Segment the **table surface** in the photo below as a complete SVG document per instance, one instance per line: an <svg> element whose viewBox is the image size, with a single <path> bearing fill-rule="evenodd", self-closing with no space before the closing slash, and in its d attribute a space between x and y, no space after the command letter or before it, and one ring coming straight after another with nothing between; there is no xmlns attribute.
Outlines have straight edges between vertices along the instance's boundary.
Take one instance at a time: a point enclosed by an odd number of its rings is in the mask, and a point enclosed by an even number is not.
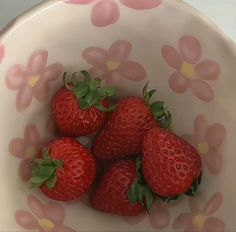
<svg viewBox="0 0 236 232"><path fill-rule="evenodd" d="M196 8L208 17L229 36L236 41L236 0L183 0L187 3ZM12 19L19 14L25 10L33 6L38 3L43 2L42 0L0 0L0 30Z"/></svg>

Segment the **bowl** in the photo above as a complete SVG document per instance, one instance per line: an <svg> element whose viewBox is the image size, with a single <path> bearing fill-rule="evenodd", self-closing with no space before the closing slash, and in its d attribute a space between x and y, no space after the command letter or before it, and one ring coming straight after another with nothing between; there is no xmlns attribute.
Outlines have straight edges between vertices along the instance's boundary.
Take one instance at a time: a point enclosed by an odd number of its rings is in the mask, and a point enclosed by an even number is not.
<svg viewBox="0 0 236 232"><path fill-rule="evenodd" d="M0 126L1 130L0 145L1 154L0 159L0 200L1 210L0 225L2 231L88 231L92 232L135 231L232 231L236 230L235 216L236 210L235 165L236 161L235 150L236 118L235 97L236 77L236 48L235 44L205 17L181 1L169 0L54 0L46 1L17 18L2 31L0 37L0 85L1 103ZM70 73L81 70L89 70L94 77L102 77L104 85L117 85L121 96L140 95L143 86L149 79L149 87L157 89L156 99L165 101L173 116L172 128L176 133L190 141L198 150L202 158L203 170L202 184L195 198L185 196L179 201L168 204L160 201L155 202L151 215L143 214L137 217L124 217L97 212L88 205L88 195L79 201L63 203L48 199L40 191L29 189L30 164L41 144L54 136L54 129L50 114L50 101L53 94L62 83L62 71ZM82 137L81 141L86 144L90 143L90 138Z"/></svg>

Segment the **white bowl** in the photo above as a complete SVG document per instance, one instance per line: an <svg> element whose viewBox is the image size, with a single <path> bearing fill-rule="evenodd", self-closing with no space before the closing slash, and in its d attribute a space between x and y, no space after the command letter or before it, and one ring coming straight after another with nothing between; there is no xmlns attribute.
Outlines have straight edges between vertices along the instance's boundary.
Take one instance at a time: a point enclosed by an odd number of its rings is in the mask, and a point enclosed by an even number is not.
<svg viewBox="0 0 236 232"><path fill-rule="evenodd" d="M1 207L0 226L1 231L20 231L26 229L34 231L132 231L155 231L161 229L165 231L236 231L235 215L236 211L235 185L236 169L236 145L235 141L236 127L235 89L236 85L236 45L220 31L206 18L179 0L79 0L63 1L56 0L45 2L18 18L3 30L0 36L0 105L1 109L0 120L0 149L1 153L0 164L0 203ZM42 142L53 136L53 127L50 117L50 98L62 82L61 75L63 71L74 72L83 69L91 70L92 74L103 77L105 85L116 83L120 88L121 95L139 95L144 84L149 80L150 86L158 89L158 94L156 98L164 100L173 114L173 130L180 135L184 135L194 143L201 154L204 167L203 181L196 199L185 197L179 202L168 205L158 201L152 211L152 215L143 215L133 218L126 218L97 212L89 207L87 197L82 201L67 203L55 202L46 198L37 190L30 190L28 186L29 170L29 163Z"/></svg>

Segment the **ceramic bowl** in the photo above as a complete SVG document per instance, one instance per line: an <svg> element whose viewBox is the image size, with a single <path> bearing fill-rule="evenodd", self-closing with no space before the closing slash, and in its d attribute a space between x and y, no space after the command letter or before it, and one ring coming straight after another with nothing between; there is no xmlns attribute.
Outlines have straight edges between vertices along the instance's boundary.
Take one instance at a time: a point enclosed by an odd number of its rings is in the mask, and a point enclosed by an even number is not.
<svg viewBox="0 0 236 232"><path fill-rule="evenodd" d="M236 125L235 89L236 85L236 45L206 18L180 0L71 0L63 1L55 0L45 2L16 19L0 33L0 105L1 109L0 120L0 184L0 203L1 207L0 226L1 231L76 231L80 232L151 231L235 231L236 195L235 181L236 173L236 145L235 141ZM195 198L184 197L178 202L168 204L157 201L152 210L151 215L144 214L137 217L122 217L98 212L88 206L88 199L86 195L81 201L66 203L56 202L48 199L37 190L29 190L30 163L42 143L53 136L53 125L50 116L50 99L62 81L61 77L63 70L71 73L82 69L89 70L92 75L101 77L105 85L118 85L121 96L140 95L143 86L149 80L150 87L158 89L156 99L164 100L173 116L173 130L193 143L201 155L204 170L202 184ZM83 137L83 142L88 143L90 139Z"/></svg>

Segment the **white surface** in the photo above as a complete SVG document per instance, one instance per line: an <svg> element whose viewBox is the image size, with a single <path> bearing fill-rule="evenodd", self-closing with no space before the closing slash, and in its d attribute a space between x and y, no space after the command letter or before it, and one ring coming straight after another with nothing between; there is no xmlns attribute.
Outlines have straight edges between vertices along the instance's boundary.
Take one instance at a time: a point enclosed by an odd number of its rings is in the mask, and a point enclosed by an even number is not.
<svg viewBox="0 0 236 232"><path fill-rule="evenodd" d="M226 34L236 41L236 0L183 0L186 2L196 8L203 13L219 26ZM9 21L22 12L27 9L38 3L43 2L42 0L0 0L0 29L6 25Z"/></svg>

